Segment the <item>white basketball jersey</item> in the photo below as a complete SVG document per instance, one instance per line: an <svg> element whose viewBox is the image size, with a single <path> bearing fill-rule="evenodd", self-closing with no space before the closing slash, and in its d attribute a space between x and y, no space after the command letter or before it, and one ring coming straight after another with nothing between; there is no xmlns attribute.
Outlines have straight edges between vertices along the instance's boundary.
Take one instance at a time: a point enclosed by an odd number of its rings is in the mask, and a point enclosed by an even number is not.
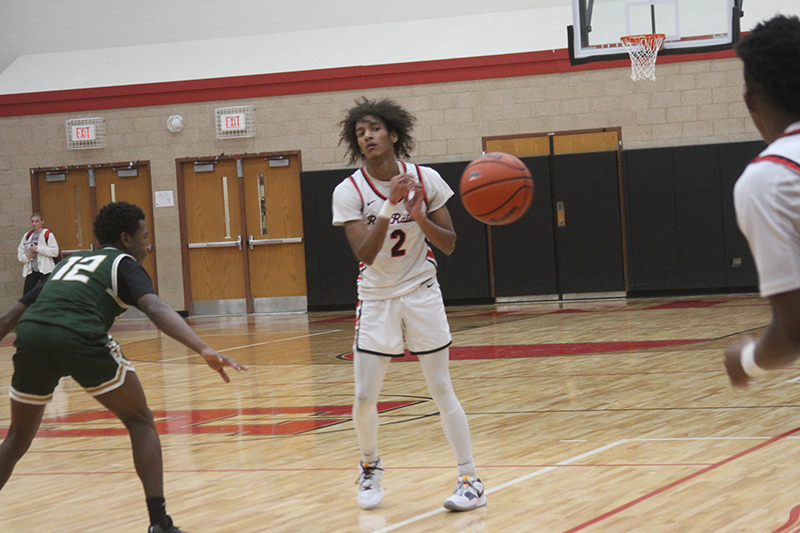
<svg viewBox="0 0 800 533"><path fill-rule="evenodd" d="M748 165L734 187L734 200L738 224L747 239L758 270L760 293L764 298L800 288L800 121L793 124Z"/></svg>
<svg viewBox="0 0 800 533"><path fill-rule="evenodd" d="M413 291L423 282L436 275L437 263L421 228L408 214L404 207L398 207L397 212L391 217L383 246L371 265L359 264L358 290L360 300L374 300L396 298ZM337 186L333 195L333 225L343 225L349 221L362 219L367 226L373 226L383 205L390 193L390 183L370 178L363 166ZM423 212L432 212L442 207L454 193L436 171L430 168L398 162L399 172L414 175L422 185L424 197Z"/></svg>

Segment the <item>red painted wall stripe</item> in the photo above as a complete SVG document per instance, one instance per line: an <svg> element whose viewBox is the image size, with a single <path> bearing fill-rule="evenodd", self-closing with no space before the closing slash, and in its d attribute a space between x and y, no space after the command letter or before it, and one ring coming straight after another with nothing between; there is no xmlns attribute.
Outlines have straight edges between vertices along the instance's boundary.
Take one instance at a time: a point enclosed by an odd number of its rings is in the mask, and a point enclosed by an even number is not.
<svg viewBox="0 0 800 533"><path fill-rule="evenodd" d="M453 59L366 66L347 67L294 72L93 88L0 95L0 117L17 116L150 106L338 91L512 77L625 67L630 65L630 61L622 60L571 66L567 49ZM736 57L732 50L717 52L663 56L658 59L659 64Z"/></svg>

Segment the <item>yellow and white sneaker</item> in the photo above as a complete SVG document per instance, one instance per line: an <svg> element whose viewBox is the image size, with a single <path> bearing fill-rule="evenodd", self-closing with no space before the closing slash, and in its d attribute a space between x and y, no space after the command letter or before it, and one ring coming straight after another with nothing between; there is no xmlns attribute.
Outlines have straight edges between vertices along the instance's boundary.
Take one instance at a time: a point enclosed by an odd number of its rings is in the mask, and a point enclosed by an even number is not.
<svg viewBox="0 0 800 533"><path fill-rule="evenodd" d="M458 477L458 484L453 494L443 504L446 509L457 511L470 511L487 504L487 498L484 493L484 486L480 479L470 477L466 475Z"/></svg>
<svg viewBox="0 0 800 533"><path fill-rule="evenodd" d="M382 502L384 496L384 492L381 483L383 473L382 462L379 458L378 461L372 463L360 462L360 474L357 481L358 489L358 502L363 509L368 510L378 507Z"/></svg>

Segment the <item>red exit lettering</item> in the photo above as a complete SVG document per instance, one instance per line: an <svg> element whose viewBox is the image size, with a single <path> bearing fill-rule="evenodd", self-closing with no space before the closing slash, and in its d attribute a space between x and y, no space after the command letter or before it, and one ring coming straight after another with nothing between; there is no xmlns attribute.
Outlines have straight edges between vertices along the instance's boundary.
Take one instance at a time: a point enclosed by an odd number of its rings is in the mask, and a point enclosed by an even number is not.
<svg viewBox="0 0 800 533"><path fill-rule="evenodd" d="M82 127L77 127L75 131L76 140L83 140L90 139L91 135L89 126L84 126Z"/></svg>
<svg viewBox="0 0 800 533"><path fill-rule="evenodd" d="M226 129L236 129L240 128L240 117L237 115L234 115L225 117L226 121Z"/></svg>

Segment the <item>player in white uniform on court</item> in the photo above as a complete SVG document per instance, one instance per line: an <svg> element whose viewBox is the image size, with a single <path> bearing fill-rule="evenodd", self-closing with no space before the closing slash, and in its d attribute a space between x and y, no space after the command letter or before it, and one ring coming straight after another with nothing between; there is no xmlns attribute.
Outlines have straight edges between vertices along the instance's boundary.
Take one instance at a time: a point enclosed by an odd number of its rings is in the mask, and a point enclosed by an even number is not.
<svg viewBox="0 0 800 533"><path fill-rule="evenodd" d="M748 337L728 348L725 353L725 365L732 384L741 388L767 370L785 367L800 357L800 20L796 17L778 16L760 24L738 44L737 53L743 60L746 89L744 98L754 123L769 146L748 166L735 185L734 197L738 223L750 246L758 270L760 294L769 299L773 316L765 334L756 341Z"/></svg>
<svg viewBox="0 0 800 533"><path fill-rule="evenodd" d="M404 345L419 358L428 388L439 410L444 431L458 462L458 482L456 490L444 503L445 508L458 511L472 510L487 503L484 488L476 473L467 418L453 390L449 374L449 346L452 340L439 285L436 276L437 264L428 242L450 255L455 247L456 235L445 203L454 193L435 170L398 161L398 157L408 157L414 144L410 132L416 119L391 100L371 101L363 98L349 111L342 123L341 142L346 145L351 162L364 161L365 165L336 187L333 197L333 224L343 226L351 248L359 261L358 296L354 349L355 396L353 414L361 455L358 500L363 509L373 509L382 503L384 493L381 484L383 465L377 451L378 419L377 401L391 357L404 355Z"/></svg>

